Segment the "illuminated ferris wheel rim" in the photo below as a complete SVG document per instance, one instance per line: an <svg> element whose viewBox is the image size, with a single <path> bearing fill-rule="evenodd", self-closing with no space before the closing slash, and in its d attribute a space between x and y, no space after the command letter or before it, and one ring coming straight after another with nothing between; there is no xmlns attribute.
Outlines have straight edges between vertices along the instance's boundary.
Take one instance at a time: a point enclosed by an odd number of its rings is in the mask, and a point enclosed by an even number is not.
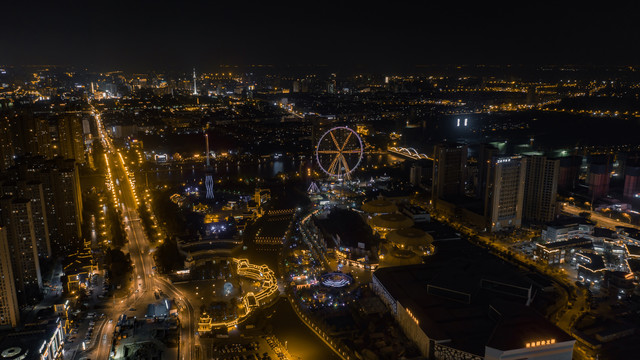
<svg viewBox="0 0 640 360"><path fill-rule="evenodd" d="M325 132L320 138L317 144L316 149L316 160L321 170L327 175L341 178L344 177L349 177L352 172L358 167L363 157L364 147L361 139L359 135L352 129L348 127L344 126L340 126L329 129ZM349 153L354 153L357 151L358 155L358 159L355 165L349 168L348 165L345 173L335 173L328 170L323 166L320 160L320 155L322 152L320 149L321 144L325 137L336 130L345 130L350 132L347 138L342 147L343 149L349 140L351 135L354 135L357 140L358 140L359 150L350 150ZM334 136L333 139L337 150L329 151L332 153L337 153L336 158L342 154L342 150L336 140ZM344 156L341 157L344 159Z"/></svg>

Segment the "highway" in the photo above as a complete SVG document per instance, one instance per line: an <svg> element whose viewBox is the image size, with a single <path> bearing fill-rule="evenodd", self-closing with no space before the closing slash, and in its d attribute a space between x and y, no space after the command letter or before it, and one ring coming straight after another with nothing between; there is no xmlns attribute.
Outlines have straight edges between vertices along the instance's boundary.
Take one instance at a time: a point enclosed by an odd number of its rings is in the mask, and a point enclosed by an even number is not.
<svg viewBox="0 0 640 360"><path fill-rule="evenodd" d="M595 222L599 226L608 228L613 229L617 226L621 226L633 228L640 229L640 227L636 225L633 225L627 222L623 222L615 219L610 218L594 211L585 210L566 203L561 203L562 211L571 215L579 216L579 214L583 212L587 212L591 214L589 219Z"/></svg>
<svg viewBox="0 0 640 360"><path fill-rule="evenodd" d="M99 136L108 154L108 164L113 178L120 180L113 182L114 189L113 194L120 208L128 240L127 248L133 265L132 286L129 297L115 304L111 309L107 309L105 325L100 327L96 339L96 347L92 350L97 359L108 359L112 340L114 327L120 314L127 312L127 315L143 315L146 310L146 305L157 301L153 293L158 289L177 301L181 326L180 341L180 360L194 360L195 333L197 324L196 314L188 298L169 281L154 272L155 263L151 251L152 245L146 235L137 211L138 201L135 191L135 180L131 172L126 166L121 154L107 135L101 122L100 116L96 111L96 120ZM108 323L108 319L113 319L112 323Z"/></svg>

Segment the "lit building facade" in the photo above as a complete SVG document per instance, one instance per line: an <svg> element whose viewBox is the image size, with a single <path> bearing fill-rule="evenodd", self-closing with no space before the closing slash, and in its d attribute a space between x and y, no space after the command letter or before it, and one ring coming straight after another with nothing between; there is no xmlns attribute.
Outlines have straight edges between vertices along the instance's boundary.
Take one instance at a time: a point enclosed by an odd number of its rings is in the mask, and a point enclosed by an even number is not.
<svg viewBox="0 0 640 360"><path fill-rule="evenodd" d="M527 160L518 156L511 157L499 157L492 159L491 167L488 174L485 204L485 215L491 226L491 231L497 231L505 229L516 228L521 226L523 211L524 194L526 169Z"/></svg>
<svg viewBox="0 0 640 360"><path fill-rule="evenodd" d="M12 266L11 253L9 247L7 235L7 231L5 227L0 227L0 328L9 327L13 328L17 326L19 322L19 310Z"/></svg>
<svg viewBox="0 0 640 360"><path fill-rule="evenodd" d="M67 321L59 317L54 317L47 320L38 322L37 324L30 324L19 330L7 333L0 337L0 354L2 359L15 360L21 359L30 360L58 360L64 358L64 341L66 334L66 327Z"/></svg>
<svg viewBox="0 0 640 360"><path fill-rule="evenodd" d="M12 256L12 261L14 277L18 291L24 296L30 297L39 292L42 287L42 281L32 214L30 200L22 198L15 198L12 196L3 196L0 200L0 212L3 224L8 228L9 249Z"/></svg>
<svg viewBox="0 0 640 360"><path fill-rule="evenodd" d="M560 165L560 161L556 159L549 159L544 156L530 156L526 158L526 178L525 182L523 218L532 222L543 223L554 220L556 209L556 200Z"/></svg>
<svg viewBox="0 0 640 360"><path fill-rule="evenodd" d="M57 131L58 149L57 154L66 159L74 159L76 162L81 164L85 162L82 120L79 114L68 113L60 116L57 121Z"/></svg>
<svg viewBox="0 0 640 360"><path fill-rule="evenodd" d="M581 237L593 234L595 224L586 219L575 217L573 218L560 219L550 223L549 222L541 232L541 237L544 242L551 242L564 241Z"/></svg>
<svg viewBox="0 0 640 360"><path fill-rule="evenodd" d="M8 115L0 115L0 171L8 169L13 163L13 158L14 154L13 150L11 134L10 123Z"/></svg>
<svg viewBox="0 0 640 360"><path fill-rule="evenodd" d="M47 158L51 158L53 154L53 148L49 128L49 123L46 117L39 116L29 112L25 111L23 112L15 112L11 121L11 128L13 151L15 156L38 155L43 156Z"/></svg>
<svg viewBox="0 0 640 360"><path fill-rule="evenodd" d="M467 154L468 152L467 145L457 144L441 144L435 146L434 152L433 171L433 179L432 194L434 202L437 206L437 200L461 196L465 194L465 183L467 164Z"/></svg>
<svg viewBox="0 0 640 360"><path fill-rule="evenodd" d="M21 197L27 199L31 202L31 208L39 258L49 258L51 255L51 246L50 241L47 215L43 188L41 182L35 180L31 181L21 180L17 182L6 182L2 183L2 191L3 195L9 195L17 197Z"/></svg>

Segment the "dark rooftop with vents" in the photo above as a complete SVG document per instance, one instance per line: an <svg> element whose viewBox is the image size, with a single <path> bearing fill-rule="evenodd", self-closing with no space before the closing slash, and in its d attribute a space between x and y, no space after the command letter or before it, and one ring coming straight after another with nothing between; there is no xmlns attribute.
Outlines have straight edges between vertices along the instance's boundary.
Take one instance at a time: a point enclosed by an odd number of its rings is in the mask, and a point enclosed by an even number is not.
<svg viewBox="0 0 640 360"><path fill-rule="evenodd" d="M552 338L559 342L571 340L572 338L540 315L531 307L526 306L530 290L532 295L540 291L523 272L464 240L457 240L437 244L438 248L435 255L427 259L425 264L377 269L374 275L392 296L404 307L409 309L419 320L419 326L432 340L452 340L446 345L467 352L483 356L487 345L502 350L524 348L527 341L541 338Z"/></svg>

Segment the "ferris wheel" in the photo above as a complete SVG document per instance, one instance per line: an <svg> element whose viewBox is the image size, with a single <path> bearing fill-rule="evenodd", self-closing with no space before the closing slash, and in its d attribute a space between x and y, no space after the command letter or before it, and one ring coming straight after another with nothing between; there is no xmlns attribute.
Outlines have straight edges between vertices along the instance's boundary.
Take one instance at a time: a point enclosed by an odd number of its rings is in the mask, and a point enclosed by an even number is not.
<svg viewBox="0 0 640 360"><path fill-rule="evenodd" d="M345 178L350 179L353 172L358 166L363 156L364 148L361 139L355 131L347 127L334 127L323 134L318 143L316 149L316 159L319 166L327 175L341 179Z"/></svg>

